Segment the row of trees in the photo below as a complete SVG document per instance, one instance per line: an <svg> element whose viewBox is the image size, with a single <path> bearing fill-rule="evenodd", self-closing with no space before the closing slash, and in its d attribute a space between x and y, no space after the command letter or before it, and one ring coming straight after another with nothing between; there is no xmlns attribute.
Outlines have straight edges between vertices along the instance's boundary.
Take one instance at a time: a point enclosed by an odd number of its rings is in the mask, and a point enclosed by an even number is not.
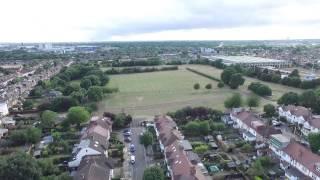
<svg viewBox="0 0 320 180"><path fill-rule="evenodd" d="M178 70L178 66L171 66L167 67L162 67L158 68L152 67L148 67L144 68L140 67L124 68L119 69L117 68L112 68L108 70L105 71L105 74L124 74L139 73L150 72L163 71Z"/></svg>
<svg viewBox="0 0 320 180"><path fill-rule="evenodd" d="M224 105L227 108L236 108L241 107L244 103L242 98L240 94L238 93L236 93L232 95L232 96L225 100ZM246 103L251 109L251 107L255 107L259 106L260 100L260 98L256 96L249 96L246 101Z"/></svg>
<svg viewBox="0 0 320 180"><path fill-rule="evenodd" d="M252 91L256 94L260 95L261 96L270 96L272 95L272 91L270 87L266 85L262 84L259 82L252 82L248 87L248 89Z"/></svg>
<svg viewBox="0 0 320 180"><path fill-rule="evenodd" d="M154 66L161 65L162 62L161 62L160 58L156 57L152 58L148 58L147 60L140 60L124 61L116 61L112 63L112 66L115 67L120 67L137 66Z"/></svg>
<svg viewBox="0 0 320 180"><path fill-rule="evenodd" d="M319 90L308 90L300 94L298 94L294 92L289 92L282 95L278 100L278 104L283 105L281 104L288 105L300 105L309 108L311 108L314 113L320 113L320 97Z"/></svg>

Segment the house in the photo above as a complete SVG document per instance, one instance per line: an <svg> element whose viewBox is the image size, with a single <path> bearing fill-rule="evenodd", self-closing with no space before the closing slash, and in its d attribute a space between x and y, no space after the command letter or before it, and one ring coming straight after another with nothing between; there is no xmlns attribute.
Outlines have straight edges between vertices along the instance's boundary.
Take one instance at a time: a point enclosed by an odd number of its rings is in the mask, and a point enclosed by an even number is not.
<svg viewBox="0 0 320 180"><path fill-rule="evenodd" d="M301 131L302 131L303 135L308 136L309 133L319 133L320 131L320 116L312 116L312 118L307 121L303 123L303 127Z"/></svg>
<svg viewBox="0 0 320 180"><path fill-rule="evenodd" d="M157 136L159 140L160 148L164 154L167 167L169 174L172 180L205 180L205 177L201 170L201 167L196 165L199 163L200 159L197 155L192 152L192 147L189 141L184 140L184 137L178 129L176 124L170 117L162 116L155 116L155 128Z"/></svg>
<svg viewBox="0 0 320 180"><path fill-rule="evenodd" d="M280 118L281 117L285 117L288 122L293 123L302 124L312 118L312 113L309 109L302 106L299 106L290 105L286 106L280 106L278 109Z"/></svg>
<svg viewBox="0 0 320 180"><path fill-rule="evenodd" d="M0 139L4 138L3 137L7 136L8 133L8 129L2 128L0 128Z"/></svg>
<svg viewBox="0 0 320 180"><path fill-rule="evenodd" d="M113 168L114 170L113 162L104 156L98 155L94 155L92 156L85 156L81 162L79 166L77 171L74 176L73 179L78 180L111 180L113 177Z"/></svg>
<svg viewBox="0 0 320 180"><path fill-rule="evenodd" d="M77 168L80 164L84 156L97 155L102 155L106 157L108 157L108 151L107 151L109 144L110 135L112 127L112 123L110 122L108 118L96 119L98 118L92 118L88 126L82 133L82 135L80 143L74 147L72 154L73 154L73 159L67 164L71 168Z"/></svg>
<svg viewBox="0 0 320 180"><path fill-rule="evenodd" d="M235 128L239 128L242 132L242 136L245 140L250 142L257 141L263 142L272 134L279 134L282 132L281 131L274 128L275 127L270 127L266 126L260 118L254 114L252 112L243 110L244 111L231 112L230 117L234 122L234 126Z"/></svg>
<svg viewBox="0 0 320 180"><path fill-rule="evenodd" d="M7 117L3 117L1 120L1 124L6 128L10 128L8 129L13 128L14 128L16 124L16 123L15 119L14 121L12 117L8 116L5 116Z"/></svg>
<svg viewBox="0 0 320 180"><path fill-rule="evenodd" d="M298 143L299 142L292 141L288 138L282 135L272 135L269 142L270 148L277 156L280 160L280 167L285 170L285 176L294 179L302 179L301 172L305 176L307 176L312 179L316 180L320 180L320 156L314 153L309 149ZM300 172L300 175L296 172L293 171L296 170Z"/></svg>
<svg viewBox="0 0 320 180"><path fill-rule="evenodd" d="M235 122L230 118L230 115L225 115L221 117L221 120L227 125L231 125Z"/></svg>
<svg viewBox="0 0 320 180"><path fill-rule="evenodd" d="M9 114L8 106L6 100L2 99L0 99L0 117L3 116L5 116Z"/></svg>

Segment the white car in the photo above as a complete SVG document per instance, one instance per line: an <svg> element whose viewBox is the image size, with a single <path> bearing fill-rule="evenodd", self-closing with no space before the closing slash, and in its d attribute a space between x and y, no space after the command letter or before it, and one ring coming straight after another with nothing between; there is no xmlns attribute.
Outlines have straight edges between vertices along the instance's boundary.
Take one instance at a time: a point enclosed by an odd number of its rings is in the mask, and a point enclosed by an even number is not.
<svg viewBox="0 0 320 180"><path fill-rule="evenodd" d="M135 157L136 156L132 155L131 154L130 159L131 164L134 164L135 162Z"/></svg>

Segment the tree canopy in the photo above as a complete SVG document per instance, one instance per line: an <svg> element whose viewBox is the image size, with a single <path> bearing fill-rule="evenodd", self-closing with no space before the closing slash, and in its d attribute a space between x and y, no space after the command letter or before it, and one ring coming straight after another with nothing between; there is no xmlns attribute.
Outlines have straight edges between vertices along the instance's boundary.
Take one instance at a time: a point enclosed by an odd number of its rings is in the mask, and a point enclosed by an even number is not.
<svg viewBox="0 0 320 180"><path fill-rule="evenodd" d="M67 119L68 124L78 124L76 125L80 126L80 124L85 122L89 120L90 116L90 114L84 107L78 106L74 106L76 107L71 107L68 111L67 117L66 121Z"/></svg>
<svg viewBox="0 0 320 180"><path fill-rule="evenodd" d="M224 104L226 108L236 108L241 106L242 104L242 99L240 94L239 93L235 93L235 94L226 100L225 100Z"/></svg>
<svg viewBox="0 0 320 180"><path fill-rule="evenodd" d="M161 167L157 166L152 166L154 167L150 167L144 170L143 176L143 180L164 180L165 178L164 173Z"/></svg>

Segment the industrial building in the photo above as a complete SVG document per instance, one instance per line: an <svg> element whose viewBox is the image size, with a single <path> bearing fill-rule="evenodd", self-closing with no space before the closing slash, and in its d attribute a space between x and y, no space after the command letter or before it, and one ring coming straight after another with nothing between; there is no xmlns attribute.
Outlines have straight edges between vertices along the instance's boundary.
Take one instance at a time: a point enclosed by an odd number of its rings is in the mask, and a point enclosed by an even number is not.
<svg viewBox="0 0 320 180"><path fill-rule="evenodd" d="M221 59L222 60L224 64L229 65L238 64L243 66L252 67L256 67L254 66L260 67L271 66L279 68L291 67L291 62L284 60L280 60L264 58L249 56L206 56L204 57L212 61L213 61Z"/></svg>

